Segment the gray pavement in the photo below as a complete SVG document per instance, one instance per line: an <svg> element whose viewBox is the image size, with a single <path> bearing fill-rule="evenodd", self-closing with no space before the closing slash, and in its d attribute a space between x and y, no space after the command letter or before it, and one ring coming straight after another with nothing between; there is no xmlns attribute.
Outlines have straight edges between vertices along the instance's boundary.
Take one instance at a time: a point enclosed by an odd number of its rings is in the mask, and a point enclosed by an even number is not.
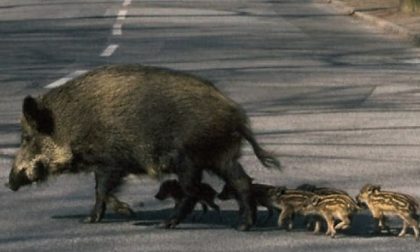
<svg viewBox="0 0 420 252"><path fill-rule="evenodd" d="M259 164L248 146L244 146L244 155L240 162L257 182L294 187L304 182L341 188L355 195L361 186L368 182L382 184L383 188L405 192L419 198L420 102L419 49L350 17L322 1L297 0L293 1L204 0L186 1L135 1L123 8L123 1L80 1L48 0L7 1L0 2L0 184L6 183L12 157L19 141L19 121L22 98L26 95L46 92L45 86L78 70L87 70L99 65L111 63L138 63L169 67L194 73L214 81L216 85L245 107L251 118L258 140L269 149L275 151L285 167L283 172L268 171ZM94 183L91 174L64 175L39 186L32 186L15 193L0 186L0 251L307 251L417 251L420 245L410 235L404 238L371 235L372 221L367 211L356 215L351 229L333 239L306 231L300 220L295 231L287 232L276 227L274 217L267 226L260 224L250 232L243 233L233 230L237 208L234 202L220 202L223 219L219 220L216 214L210 213L197 222L190 217L175 230L164 230L154 226L170 215L171 202L158 202L152 197L160 184L147 178L129 178L119 196L133 206L137 213L137 218L127 219L112 213L107 214L103 223L90 225L78 222L90 211L94 196ZM100 56L109 45L119 45L109 57ZM219 190L223 184L209 175L206 180ZM392 218L392 229L395 236L402 223ZM122 35L112 35L115 23L121 24ZM119 13L126 8L127 14Z"/></svg>

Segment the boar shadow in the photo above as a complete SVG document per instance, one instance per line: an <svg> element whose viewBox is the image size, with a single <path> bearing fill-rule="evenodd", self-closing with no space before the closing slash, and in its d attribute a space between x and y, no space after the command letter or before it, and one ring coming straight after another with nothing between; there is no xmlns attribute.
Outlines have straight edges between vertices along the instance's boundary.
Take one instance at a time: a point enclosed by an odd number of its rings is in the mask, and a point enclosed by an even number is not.
<svg viewBox="0 0 420 252"><path fill-rule="evenodd" d="M117 213L106 213L103 223L113 223L134 222L134 225L143 226L149 226L158 225L169 216L173 213L173 208L166 208L164 209L143 211L136 211L134 217L123 216ZM203 228L203 225L221 225L234 226L239 222L237 211L231 210L221 210L220 215L215 211L209 211L205 214L203 214L201 209L197 208L189 217L185 219L185 224L197 224L199 228ZM256 226L258 229L262 228L265 230L278 230L276 218L273 216L266 224L262 223L262 221L257 221ZM73 219L80 221L86 215L82 214L53 215L51 218L56 220L67 219ZM258 211L257 218L259 220L264 220L267 215L267 211L263 210L264 211ZM182 227L183 230L186 227Z"/></svg>

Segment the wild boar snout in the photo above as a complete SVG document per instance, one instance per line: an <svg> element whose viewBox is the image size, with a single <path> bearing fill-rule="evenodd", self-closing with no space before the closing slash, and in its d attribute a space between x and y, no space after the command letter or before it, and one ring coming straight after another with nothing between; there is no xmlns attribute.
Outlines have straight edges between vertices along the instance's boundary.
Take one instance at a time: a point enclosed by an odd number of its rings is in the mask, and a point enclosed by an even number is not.
<svg viewBox="0 0 420 252"><path fill-rule="evenodd" d="M359 193L355 198L356 198L356 202L361 203L363 202L363 199Z"/></svg>
<svg viewBox="0 0 420 252"><path fill-rule="evenodd" d="M9 181L6 186L13 191L17 191L20 187L31 184L31 183L46 180L48 173L47 169L42 161L38 161L33 164L28 166L19 167L14 164L9 175Z"/></svg>
<svg viewBox="0 0 420 252"><path fill-rule="evenodd" d="M359 193L356 197L356 202L359 207L363 208L367 208L367 204L366 203L360 194Z"/></svg>
<svg viewBox="0 0 420 252"><path fill-rule="evenodd" d="M16 171L15 167L14 166L10 173L9 178L9 182L7 183L7 187L11 189L12 191L16 191L22 186L28 184L32 183L31 182L27 176L26 177L25 169L21 169L20 171Z"/></svg>
<svg viewBox="0 0 420 252"><path fill-rule="evenodd" d="M164 200L165 198L165 197L162 192L159 191L154 197L159 200Z"/></svg>

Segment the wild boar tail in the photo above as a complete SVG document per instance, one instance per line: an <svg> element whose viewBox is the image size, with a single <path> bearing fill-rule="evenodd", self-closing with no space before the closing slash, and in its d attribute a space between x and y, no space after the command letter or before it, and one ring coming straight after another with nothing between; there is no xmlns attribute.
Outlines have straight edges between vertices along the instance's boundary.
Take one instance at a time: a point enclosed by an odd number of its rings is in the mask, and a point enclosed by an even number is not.
<svg viewBox="0 0 420 252"><path fill-rule="evenodd" d="M241 135L250 143L257 157L264 166L268 168L275 168L279 170L283 169L282 168L281 164L273 154L265 150L260 146L256 140L252 131L248 125L247 124L243 124L240 130Z"/></svg>

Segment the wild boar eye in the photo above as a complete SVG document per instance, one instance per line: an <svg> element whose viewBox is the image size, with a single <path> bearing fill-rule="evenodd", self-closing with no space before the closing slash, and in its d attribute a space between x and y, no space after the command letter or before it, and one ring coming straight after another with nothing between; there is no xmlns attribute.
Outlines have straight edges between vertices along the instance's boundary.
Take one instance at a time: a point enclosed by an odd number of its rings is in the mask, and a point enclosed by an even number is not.
<svg viewBox="0 0 420 252"><path fill-rule="evenodd" d="M24 134L25 135L22 135L21 139L22 143L27 143L31 141L32 139L32 137L28 135Z"/></svg>

